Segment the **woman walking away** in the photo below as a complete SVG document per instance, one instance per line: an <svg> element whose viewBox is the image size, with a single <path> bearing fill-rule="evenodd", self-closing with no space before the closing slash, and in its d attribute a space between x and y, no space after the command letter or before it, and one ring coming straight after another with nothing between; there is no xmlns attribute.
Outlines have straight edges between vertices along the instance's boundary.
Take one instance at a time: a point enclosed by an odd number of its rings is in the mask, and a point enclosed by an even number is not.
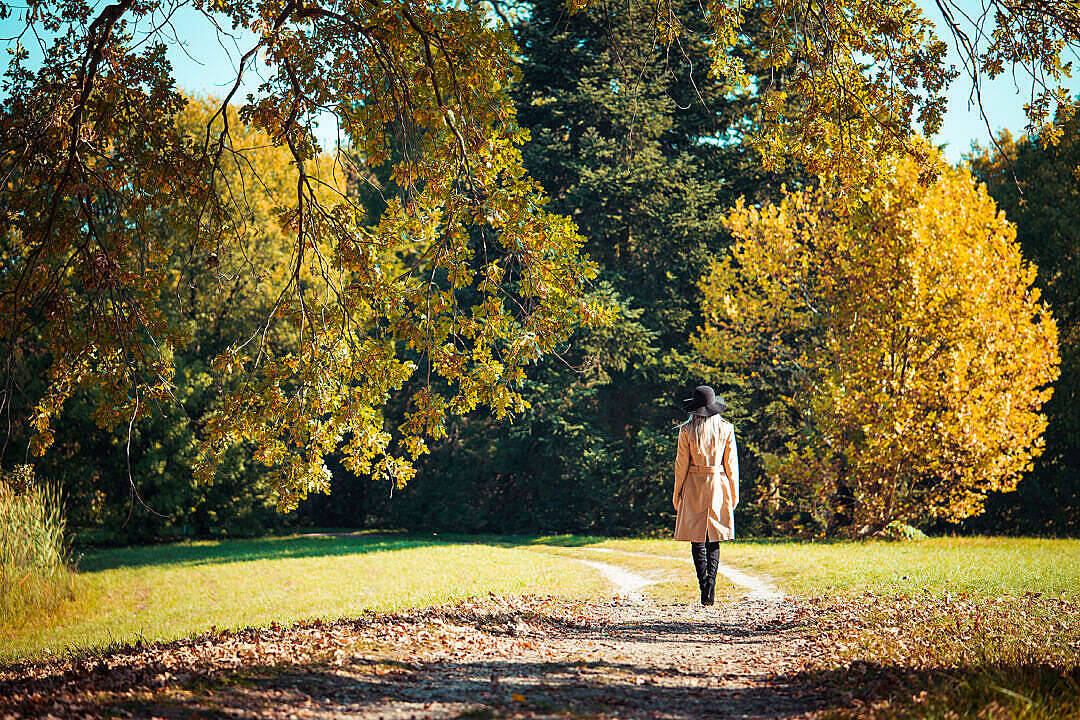
<svg viewBox="0 0 1080 720"><path fill-rule="evenodd" d="M697 573L701 594L701 605L714 604L716 574L719 561L719 541L734 539L734 523L733 512L738 503L738 462L733 425L719 415L728 407L709 386L698 386L690 399L683 400L683 407L691 415L679 428L673 503L677 512L675 540L691 542L691 552Z"/></svg>

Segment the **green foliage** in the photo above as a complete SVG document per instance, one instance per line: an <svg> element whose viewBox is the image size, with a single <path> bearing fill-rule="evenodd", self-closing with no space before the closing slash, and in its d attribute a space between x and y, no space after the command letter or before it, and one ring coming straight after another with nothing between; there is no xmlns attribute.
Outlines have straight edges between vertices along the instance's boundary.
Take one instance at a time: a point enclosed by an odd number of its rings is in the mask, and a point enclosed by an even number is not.
<svg viewBox="0 0 1080 720"><path fill-rule="evenodd" d="M236 448L211 482L196 483L190 470L197 456L199 421L218 398L206 384L205 358L185 353L178 357L174 402L163 403L158 412L131 428L129 467L127 429L104 430L93 421L94 395L81 393L73 398L64 423L57 428L54 451L39 460L38 468L60 485L68 498L68 522L75 541L82 543L124 543L183 537L205 537L227 535L258 535L281 527L289 518L277 512L275 498L264 467Z"/></svg>
<svg viewBox="0 0 1080 720"><path fill-rule="evenodd" d="M531 410L509 424L474 415L448 425L448 437L425 463L423 477L393 499L394 524L478 531L527 532L568 530L619 534L670 529L672 518L668 503L675 435L672 428L680 419L679 388L695 385L687 336L698 321L696 280L709 258L728 242L719 220L725 206L741 193L764 198L779 188L780 178L759 168L744 135L756 106L755 97L708 75L708 31L691 2L673 6L685 27L679 48L668 50L654 41L651 4L633 2L623 14L592 8L568 16L560 0L538 0L530 5L529 21L518 28L522 75L514 90L520 121L533 138L524 150L526 167L551 195L550 209L572 216L586 239L585 249L601 268L590 300L614 309L610 325L580 329L555 357L537 364L522 388ZM751 45L736 50L752 58Z"/></svg>
<svg viewBox="0 0 1080 720"><path fill-rule="evenodd" d="M519 388L526 366L556 349L577 323L603 322L606 312L582 297L595 268L580 251L582 239L571 221L546 209L546 197L522 166L520 147L526 138L507 90L516 75L510 32L489 25L482 9L398 2L377 6L339 1L315 8L292 0L279 7L246 1L195 8L207 29L231 26L254 41L238 67L235 87L194 133L176 121L188 102L174 85L158 3L123 0L100 8L84 0L55 0L25 11L26 36L44 36L39 60L18 42L10 49L0 121L4 184L0 188L0 233L5 271L0 281L1 346L8 389L42 377L34 393L4 396L34 457L52 448L60 416L76 392L92 392L94 421L105 429L128 428L172 400L177 355L196 340L193 329L230 321L223 346L203 350L212 399L199 421L195 476L209 483L237 448L262 464L279 507L289 510L308 494L329 489L325 457L336 452L351 471L403 486L429 440L443 437L447 417L484 407L498 418L526 410ZM364 201L347 194L346 180L374 167L392 178L379 217L369 217ZM281 258L245 253L268 230L249 216L256 207L266 210L286 248ZM313 137L314 124L327 111L334 112L349 149L326 152ZM227 305L205 320L187 297L189 287L204 292L215 283ZM228 106L257 57L262 81L236 112ZM271 301L228 308L228 292L240 280ZM406 410L394 427L385 427L382 409L394 398ZM249 161L260 152L278 160L268 166Z"/></svg>
<svg viewBox="0 0 1080 720"><path fill-rule="evenodd" d="M269 145L266 136L241 122L232 107L228 110L232 136L239 149L217 177L222 193L243 185L253 174L261 179L264 194L249 197L242 208L236 205L231 223L238 240L194 261L181 254L172 255L163 270L168 280L159 290L156 310L172 325L184 328L190 338L172 354L173 374L169 397L159 400L140 422L115 426L99 412L108 392L94 385L73 391L63 423L56 426L52 450L37 460L40 471L63 487L70 505L68 519L78 541L128 542L172 537L257 534L282 526L284 518L275 512L274 490L265 465L254 461L247 449L233 448L211 482L195 482L191 470L199 458L200 430L222 406L222 379L212 369L213 358L247 334L247 328L269 313L275 300L273 284L242 269L248 262L266 268L267 275L286 274L292 247L276 220L277 209L296 185L287 152ZM178 129L192 139L211 122L216 108L211 100L192 98L176 118ZM184 228L169 223L170 212L163 207L154 229L182 244L190 242ZM288 327L279 326L268 340L278 346L297 340Z"/></svg>
<svg viewBox="0 0 1080 720"><path fill-rule="evenodd" d="M65 523L59 492L54 484L37 482L28 465L20 465L0 479L0 625L9 628L16 627L53 608L72 595L74 578L69 566L64 533Z"/></svg>
<svg viewBox="0 0 1080 720"><path fill-rule="evenodd" d="M987 492L1011 490L1040 449L1045 417L1040 414L1058 367L1056 326L1033 283L1036 271L1020 254L1013 228L965 171L947 171L926 188L914 163L902 158L890 165L887 179L863 192L856 203L823 190L788 193L781 203L752 207L740 201L726 219L738 243L714 263L702 282L705 323L694 338L694 346L712 365L751 376L768 367L771 378L786 372L791 392L781 398L799 421L798 434L774 447L777 463L767 468L790 515L791 530L872 534L894 521L917 523L933 518L956 520L980 514Z"/></svg>
<svg viewBox="0 0 1080 720"><path fill-rule="evenodd" d="M1014 139L1006 133L998 139L999 147L977 151L970 159L972 171L1017 228L1017 239L1024 253L1038 268L1036 282L1053 311L1060 334L1061 372L1045 410L1048 420L1045 451L1019 485L1015 496L992 496L986 517L971 526L983 531L1059 534L1080 533L1080 475L1075 471L1080 465L1080 175L1080 117L1075 116L1056 125L1061 142L1049 148L1030 138Z"/></svg>
<svg viewBox="0 0 1080 720"><path fill-rule="evenodd" d="M765 166L775 170L791 160L841 188L854 189L881 175L890 156L901 155L915 159L926 179L943 169L941 159L911 135L915 124L924 136L933 136L941 126L946 104L943 92L959 71L945 64L947 45L940 36L950 39L975 87L985 77L991 79L1019 66L1031 77L1030 100L1024 106L1030 125L1048 145L1060 137L1052 121L1056 108L1068 115L1076 108L1062 82L1071 73L1066 50L1080 42L1080 9L1072 2L1038 1L1019 4L988 0L980 13L957 12L941 4L937 25L914 0L839 1L821 7L809 2L758 3L754 0L712 0L699 6L710 31L710 73L738 91L753 87L763 97L751 139ZM677 8L658 6L651 21L660 44L673 51L689 26ZM759 19L770 30L758 39L759 52L749 60L738 49ZM571 8L608 8L595 0L570 0Z"/></svg>

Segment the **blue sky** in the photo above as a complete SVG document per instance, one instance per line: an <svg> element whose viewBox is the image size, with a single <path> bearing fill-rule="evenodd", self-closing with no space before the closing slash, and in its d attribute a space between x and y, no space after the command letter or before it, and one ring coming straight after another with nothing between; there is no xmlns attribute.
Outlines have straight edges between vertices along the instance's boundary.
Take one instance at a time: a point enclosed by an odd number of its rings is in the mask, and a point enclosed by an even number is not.
<svg viewBox="0 0 1080 720"><path fill-rule="evenodd" d="M973 141L985 147L989 145L991 136L977 107L970 104L971 83L962 70L951 37L940 31L938 35L949 45L948 63L958 66L962 73L951 84L947 93L948 105L941 132L933 138L936 142L946 144L946 155L950 161L957 162L970 148ZM1003 129L1009 129L1014 135L1023 134L1027 122L1023 107L1031 93L1031 76L1018 75L1015 81L1006 67L1006 72L993 81L983 80L981 90L983 105L995 136ZM915 0L935 25L941 22L941 15L933 0ZM953 0L953 4L972 16L982 12L982 0ZM1075 94L1080 85L1076 77L1080 72L1080 62L1073 57L1075 70L1072 78L1067 79L1065 84Z"/></svg>
<svg viewBox="0 0 1080 720"><path fill-rule="evenodd" d="M237 59L252 41L245 37L236 38L220 37L192 12L181 12L174 19L174 26L187 51L175 46L170 49L170 58L173 63L178 84L190 92L222 95L233 79ZM945 143L947 159L956 163L970 148L973 141L988 146L990 135L977 109L969 104L970 84L962 74L953 82L948 92L948 108L942 130L934 139L937 143ZM1030 78L1020 77L1015 81L1008 72L993 82L986 82L983 87L983 102L995 133L1006 127L1015 134L1022 133L1026 124L1023 107L1030 85ZM935 23L941 17L932 0L916 0ZM9 18L0 22L0 36L7 37L18 30L18 23ZM957 0L957 6L973 12L981 10L981 0ZM253 77L239 94L241 99L248 90L253 90L259 81ZM320 134L329 139L333 133L333 128L324 128ZM954 49L950 48L950 62L959 65ZM1068 82L1074 93L1080 85L1075 78ZM15 14L20 14L19 5L14 5Z"/></svg>

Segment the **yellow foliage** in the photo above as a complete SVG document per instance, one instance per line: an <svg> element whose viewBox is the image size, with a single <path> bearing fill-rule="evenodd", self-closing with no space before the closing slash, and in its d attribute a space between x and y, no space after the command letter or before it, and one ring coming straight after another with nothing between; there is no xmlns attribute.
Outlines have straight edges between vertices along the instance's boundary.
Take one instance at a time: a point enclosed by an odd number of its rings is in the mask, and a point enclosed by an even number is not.
<svg viewBox="0 0 1080 720"><path fill-rule="evenodd" d="M842 511L855 532L874 532L893 520L917 522L931 518L960 519L980 513L987 491L1010 491L1041 449L1045 418L1040 413L1058 373L1057 326L1034 286L1035 268L1022 258L1014 229L981 186L976 186L966 171L949 169L927 188L920 184L919 166L907 158L889 163L880 182L868 188L857 202L839 202L823 190L788 192L779 204L751 208L741 201L727 216L726 225L737 240L730 254L715 261L701 283L705 321L694 344L706 361L748 375L769 367L793 377L795 390L787 402L803 427L798 441L778 450L773 492L828 524Z"/></svg>
<svg viewBox="0 0 1080 720"><path fill-rule="evenodd" d="M485 404L497 418L523 411L522 369L562 344L579 323L607 323L613 311L586 300L597 267L582 253L583 240L571 219L547 212L545 192L525 171L520 147L527 141L509 92L519 74L513 33L481 3L235 1L198 4L208 29L230 27L253 42L238 63L228 100L203 124L177 123L188 103L174 84L157 2L48 0L15 11L29 36L49 38L38 60L17 40L9 50L4 102L0 108L0 155L8 160L0 193L0 345L5 346L5 388L22 387L48 373L47 387L20 393L11 417L30 417L33 452L45 452L57 417L72 392L94 386L104 396L95 419L105 427L130 425L172 393L175 349L191 341L197 322L218 322L190 307L196 267L216 275L223 309L242 268L271 303L237 320L236 342L212 364L223 409L207 421L198 477L209 480L228 446L247 442L276 468L283 507L326 484L321 457L341 447L348 466L402 480L412 475L410 460L440 433L446 413L465 413ZM738 93L758 93L762 101L752 140L771 169L790 162L832 178L850 194L901 150L916 156L922 181L932 178L941 161L909 135L913 120L929 135L939 129L952 70L944 65L946 46L913 0L820 3L707 0L701 8L713 35L711 71ZM1076 3L997 4L963 60L991 76L1020 61L1040 79L1027 109L1034 130L1072 102L1057 84L1067 72L1061 50L1078 41ZM820 280L796 233L779 249L805 265L780 266L761 288L759 302L782 292L789 269ZM382 409L394 393L406 393L409 418L392 439L382 425ZM343 189L345 180L376 177L381 204L375 213ZM660 42L676 44L685 28L659 5L653 26ZM832 306L805 308L785 299L787 319L811 329ZM330 114L340 130L341 147L321 148L314 127ZM980 353L957 349L947 357L979 367ZM753 36L765 44L760 53L739 48ZM944 232L928 220L910 234ZM962 372L955 393L979 383ZM764 213L761 220L781 228L785 218ZM587 8L593 0L570 0L571 10ZM820 221L823 229L845 227L834 218ZM978 265L961 250L954 263Z"/></svg>
<svg viewBox="0 0 1080 720"><path fill-rule="evenodd" d="M597 272L571 219L548 212L543 190L525 171L520 148L529 134L519 126L509 89L518 73L512 33L489 22L484 9L398 1L382 4L226 3L212 22L248 33L256 44L237 66L237 86L259 72L258 90L217 101L184 98L174 85L163 44L130 41L153 21L158 6L123 2L98 9L84 0L58 0L26 14L25 21L59 39L40 70L19 45L8 60L12 86L0 113L0 154L13 160L0 193L0 259L7 269L0 281L1 344L8 348L8 383L24 383L29 360L51 369L46 385L12 416L27 417L33 452L46 452L58 417L72 394L92 386L102 397L95 419L105 427L127 427L169 398L176 373L174 351L193 341L199 326L219 328L232 344L210 349L216 402L199 427L202 443L194 474L208 483L230 447L243 444L267 467L283 509L328 486L323 457L339 449L348 468L402 485L413 475L412 462L442 433L446 416L486 406L499 419L526 409L521 393L525 367L557 348L580 322L604 323L609 311L588 305L586 286ZM342 143L321 148L313 126L329 112L337 121ZM384 427L383 408L395 395L407 418L397 429ZM367 204L353 185L366 178L379 198Z"/></svg>

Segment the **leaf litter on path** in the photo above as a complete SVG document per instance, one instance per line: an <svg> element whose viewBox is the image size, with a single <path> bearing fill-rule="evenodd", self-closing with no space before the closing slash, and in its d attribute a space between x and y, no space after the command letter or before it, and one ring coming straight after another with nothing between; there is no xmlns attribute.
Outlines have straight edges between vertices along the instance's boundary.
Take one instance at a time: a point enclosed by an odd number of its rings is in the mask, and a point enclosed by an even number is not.
<svg viewBox="0 0 1080 720"><path fill-rule="evenodd" d="M867 592L804 600L752 593L735 602L710 608L616 595L610 602L578 602L547 596L490 596L402 613L367 613L358 618L209 633L175 642L130 645L99 653L0 667L0 718L45 717L423 718L798 718L917 718L929 715L962 718L1022 718L1080 717L1080 607L1073 600L1039 595L986 597L954 593L887 596Z"/></svg>
<svg viewBox="0 0 1080 720"><path fill-rule="evenodd" d="M96 657L21 664L0 669L0 717L184 716L361 718L552 717L624 718L795 717L813 709L811 689L777 685L776 678L795 672L812 644L798 620L804 609L794 601L771 603L745 601L715 608L647 602L573 602L551 597L489 597L404 613L371 613L355 619L210 633L184 641L123 647Z"/></svg>

